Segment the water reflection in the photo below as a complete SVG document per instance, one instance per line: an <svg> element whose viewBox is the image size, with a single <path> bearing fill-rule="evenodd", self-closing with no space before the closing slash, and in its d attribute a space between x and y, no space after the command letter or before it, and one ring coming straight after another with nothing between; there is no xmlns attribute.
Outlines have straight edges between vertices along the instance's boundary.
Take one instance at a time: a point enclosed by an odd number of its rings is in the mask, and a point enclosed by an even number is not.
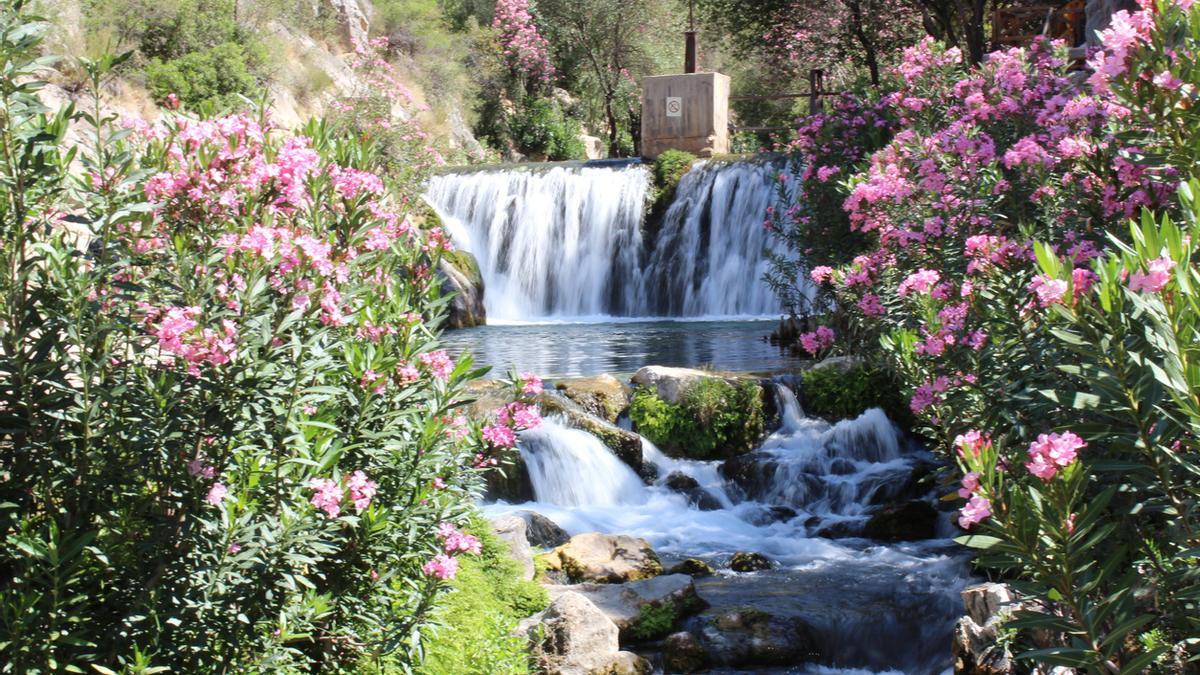
<svg viewBox="0 0 1200 675"><path fill-rule="evenodd" d="M767 342L766 337L776 325L774 321L652 321L646 322L537 324L533 325L498 325L446 332L442 343L456 356L467 348L474 354L477 365L493 366L493 375L501 374L511 368L538 373L545 377L567 377L605 373L633 372L646 365L689 367L708 366L719 369L742 371L766 371L796 366L799 360Z"/></svg>

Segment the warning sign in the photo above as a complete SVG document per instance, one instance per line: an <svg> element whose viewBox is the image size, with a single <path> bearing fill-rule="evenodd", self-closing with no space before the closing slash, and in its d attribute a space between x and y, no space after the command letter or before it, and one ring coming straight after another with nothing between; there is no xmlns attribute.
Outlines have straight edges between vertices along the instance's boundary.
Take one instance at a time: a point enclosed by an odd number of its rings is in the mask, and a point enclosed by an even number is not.
<svg viewBox="0 0 1200 675"><path fill-rule="evenodd" d="M682 113L682 97L666 97L666 117L681 117Z"/></svg>

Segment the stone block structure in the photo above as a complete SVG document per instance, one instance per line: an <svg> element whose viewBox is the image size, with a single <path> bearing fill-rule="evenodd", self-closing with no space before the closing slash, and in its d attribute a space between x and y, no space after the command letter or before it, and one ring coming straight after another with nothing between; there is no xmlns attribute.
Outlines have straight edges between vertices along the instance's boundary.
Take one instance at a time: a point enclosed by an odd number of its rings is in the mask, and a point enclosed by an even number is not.
<svg viewBox="0 0 1200 675"><path fill-rule="evenodd" d="M693 73L647 77L643 81L641 142L643 158L652 159L668 149L682 150L704 157L729 152L729 107L730 77L719 73Z"/></svg>

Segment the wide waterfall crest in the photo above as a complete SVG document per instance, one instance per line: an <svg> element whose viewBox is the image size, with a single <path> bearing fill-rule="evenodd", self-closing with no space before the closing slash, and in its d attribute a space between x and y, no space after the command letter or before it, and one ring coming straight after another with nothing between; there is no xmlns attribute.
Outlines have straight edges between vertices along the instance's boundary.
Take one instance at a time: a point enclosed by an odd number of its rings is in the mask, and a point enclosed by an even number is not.
<svg viewBox="0 0 1200 675"><path fill-rule="evenodd" d="M645 222L652 179L648 168L637 161L574 165L554 165L537 170L505 168L435 175L425 195L442 219L456 245L476 255L485 287L485 303L490 320L504 322L587 317L711 317L776 315L780 304L762 278L768 267L767 251L779 245L762 226L769 207L777 204L781 162L749 161L728 163L700 162L682 178L660 224L652 228Z"/></svg>

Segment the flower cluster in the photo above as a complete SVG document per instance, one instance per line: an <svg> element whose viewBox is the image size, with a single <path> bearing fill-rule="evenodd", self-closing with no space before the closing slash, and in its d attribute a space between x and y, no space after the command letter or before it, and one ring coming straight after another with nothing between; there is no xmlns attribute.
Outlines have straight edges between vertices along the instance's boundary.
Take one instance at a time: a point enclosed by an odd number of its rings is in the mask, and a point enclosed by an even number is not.
<svg viewBox="0 0 1200 675"><path fill-rule="evenodd" d="M360 513L367 509L377 492L378 487L362 470L356 470L348 478L344 479L345 487L339 482L329 478L315 478L309 481L308 486L313 492L310 502L314 507L322 511L330 518L337 518L340 514L342 504L348 494L356 512Z"/></svg>
<svg viewBox="0 0 1200 675"><path fill-rule="evenodd" d="M497 33L503 55L510 69L514 72L522 73L538 82L548 83L554 76L554 69L549 57L549 43L540 33L531 13L528 0L497 0L493 17L492 27Z"/></svg>
<svg viewBox="0 0 1200 675"><path fill-rule="evenodd" d="M459 562L456 555L460 553L479 554L482 550L482 543L474 536L463 532L451 523L442 522L438 527L436 535L441 540L444 552L437 554L423 565L422 569L426 575L443 580L453 579L457 574Z"/></svg>
<svg viewBox="0 0 1200 675"><path fill-rule="evenodd" d="M1030 459L1025 465L1029 472L1043 480L1050 480L1062 469L1067 467L1076 461L1078 451L1086 447L1087 443L1070 431L1061 434L1055 433L1039 435L1036 441L1029 446L1028 453Z"/></svg>

